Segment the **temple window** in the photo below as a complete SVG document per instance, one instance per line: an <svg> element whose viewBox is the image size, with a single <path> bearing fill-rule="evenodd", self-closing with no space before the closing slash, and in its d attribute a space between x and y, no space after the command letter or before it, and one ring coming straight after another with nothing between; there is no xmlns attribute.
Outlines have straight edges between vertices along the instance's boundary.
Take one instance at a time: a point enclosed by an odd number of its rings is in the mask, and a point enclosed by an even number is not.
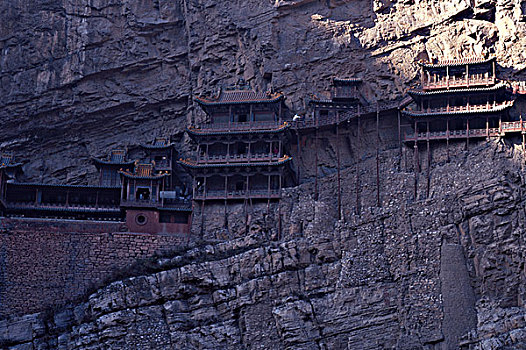
<svg viewBox="0 0 526 350"><path fill-rule="evenodd" d="M150 196L150 189L148 188L139 187L138 189L137 187L136 198L138 200L149 200Z"/></svg>

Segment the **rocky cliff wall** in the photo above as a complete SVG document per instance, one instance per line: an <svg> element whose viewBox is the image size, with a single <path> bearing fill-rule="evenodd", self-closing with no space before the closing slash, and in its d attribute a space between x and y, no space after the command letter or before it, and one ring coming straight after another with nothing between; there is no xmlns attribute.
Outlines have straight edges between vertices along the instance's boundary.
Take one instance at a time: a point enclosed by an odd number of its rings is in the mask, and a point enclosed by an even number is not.
<svg viewBox="0 0 526 350"><path fill-rule="evenodd" d="M248 237L199 248L159 263L152 273L114 283L90 296L87 301L55 313L29 315L0 322L0 342L5 348L74 349L123 348L288 348L292 349L357 348L443 349L458 343L470 348L518 348L526 342L524 243L524 156L515 139L450 144L450 162L444 146L430 145L431 165L428 178L426 148L420 148L421 172L414 172L412 148L383 147L379 155L382 207L377 206L376 166L374 138L355 139L352 124L342 155L342 220L337 220L334 134L324 133L318 199L314 199L312 153L298 158L304 184L286 190L280 207L282 230L279 243L267 224L276 222L277 207L265 218L265 206L251 215L248 226L242 216L232 228L233 238L248 229ZM87 166L89 155L101 154L115 145L133 146L158 134L169 134L179 141L181 153L192 149L182 132L186 124L205 116L192 103L191 95L214 92L221 83L231 83L242 77L261 89L271 87L285 93L291 111L302 111L304 95L326 89L333 75L363 77L365 99L383 104L402 98L405 89L417 81L416 58L496 53L501 76L512 79L524 77L525 24L520 21L520 1L300 1L82 1L34 2L20 1L1 2L0 43L0 116L4 122L0 135L1 147L37 160L24 166L29 178L84 183L92 180L94 169ZM0 275L5 272L5 253L0 250ZM220 230L222 222L209 226Z"/></svg>
<svg viewBox="0 0 526 350"><path fill-rule="evenodd" d="M128 274L133 271L142 269L137 264L155 256L173 252L189 242L188 235L169 235L135 234L118 231L123 228L121 223L113 223L103 222L95 223L61 220L9 219L3 218L0 223L0 318L46 310L54 309L84 297L90 291L94 290L124 271Z"/></svg>
<svg viewBox="0 0 526 350"><path fill-rule="evenodd" d="M192 147L183 135L184 127L204 115L192 102L193 95L216 92L220 85L234 83L241 77L260 90L271 88L285 93L288 105L293 112L302 112L306 95L327 90L332 76L356 76L364 79L363 95L369 102L385 104L402 98L407 87L416 82L418 72L415 60L427 56L434 58L457 57L488 52L496 54L500 65L499 72L505 78L524 78L526 35L526 23L521 21L521 0L392 1L388 0L267 0L263 1L163 0L68 0L36 2L23 0L11 1L0 1L0 117L4 123L0 134L0 147L31 161L24 168L29 179L75 183L95 182L95 168L88 163L90 155L103 155L114 146L129 146L133 157L138 151L136 145L159 135L171 135L179 144L180 153L192 151Z"/></svg>
<svg viewBox="0 0 526 350"><path fill-rule="evenodd" d="M54 314L40 314L2 321L0 328L6 346L46 349L152 348L216 349L220 348L359 349L393 348L402 349L441 349L462 347L476 349L521 348L526 342L524 246L525 194L524 151L512 140L496 140L488 142L450 144L450 162L440 161L446 152L445 145L431 145L430 196L426 198L425 168L417 174L418 200L414 198L414 171L406 171L398 149L381 151L384 196L381 207L376 207L374 182L365 175L375 174L376 158L363 159L358 168L363 172L361 214L355 214L355 168L351 167L342 172L344 216L337 221L334 211L334 174L320 179L320 199L313 200L312 183L289 189L282 203L284 234L280 243L269 240L268 233L257 223L250 227L251 235L226 242L198 247L178 256L159 260L155 272L113 283L88 297L88 301L64 309Z"/></svg>

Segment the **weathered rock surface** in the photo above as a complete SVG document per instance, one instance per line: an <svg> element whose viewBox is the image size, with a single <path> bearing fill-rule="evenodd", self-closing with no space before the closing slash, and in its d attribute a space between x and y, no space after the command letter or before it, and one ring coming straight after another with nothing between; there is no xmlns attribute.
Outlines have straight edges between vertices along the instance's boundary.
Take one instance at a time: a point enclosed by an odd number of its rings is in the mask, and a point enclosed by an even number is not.
<svg viewBox="0 0 526 350"><path fill-rule="evenodd" d="M301 349L456 348L459 343L474 349L520 348L526 345L525 272L524 267L525 177L522 152L512 144L497 141L471 144L469 151L462 151L462 144L452 145L450 162L433 163L430 198L412 201L414 173L405 171L396 150L384 150L382 167L385 204L380 208L367 203L369 185L365 181L361 216L346 210L339 222L330 214L334 211L333 176L323 177L319 200L315 201L306 189L311 183L290 189L281 209L292 214L283 218L284 234L281 242L269 241L262 230L254 227L250 236L196 248L176 257L159 260L159 272L115 282L91 295L85 302L51 314L38 314L2 321L0 335L7 347L40 349L161 348L207 349L276 348ZM344 208L353 208L354 195L351 188L355 177L352 166L342 173L344 186L349 192L343 198ZM376 161L372 159L361 162L361 168L370 172ZM445 150L443 145L431 149L437 160ZM297 233L298 217L303 221L303 231Z"/></svg>
<svg viewBox="0 0 526 350"><path fill-rule="evenodd" d="M342 173L343 220L337 220L333 143L323 141L319 198L314 201L311 158L305 157L300 165L304 185L286 190L280 210L283 214L281 241L275 242L276 230L267 230L267 222L276 222L276 211L265 217L265 208L252 214L248 237L197 248L175 258L159 261L159 272L115 282L92 295L85 302L54 313L36 314L0 321L0 345L10 349L88 349L151 348L218 349L267 348L312 349L445 348L459 342L474 349L520 348L526 346L526 271L524 263L525 177L523 152L512 141L471 144L467 153L463 144L451 145L451 162L446 162L444 147L434 147L428 199L425 172L416 175L417 199L413 198L414 177L410 150L387 149L381 152L381 208L376 206L374 143L370 137L357 147L350 139ZM100 155L116 145L128 145L137 156L135 145L163 133L178 139L181 152L191 150L182 133L186 124L203 117L190 98L195 94L214 92L220 84L233 82L242 77L256 87L284 91L290 109L301 112L305 95L326 89L333 75L364 77L364 96L373 103L400 99L417 77L416 59L425 55L432 57L472 55L488 51L497 54L502 75L509 78L524 77L526 34L519 0L485 1L350 1L340 0L220 1L202 0L168 1L84 1L32 2L19 0L0 2L0 119L0 146L32 160L25 168L28 178L82 183L91 182L94 169L87 166L90 155ZM242 232L240 221L232 223L234 233ZM359 173L360 192L354 187ZM460 315L457 305L467 309Z"/></svg>
<svg viewBox="0 0 526 350"><path fill-rule="evenodd" d="M365 78L363 94L371 103L401 99L407 87L414 84L418 72L415 60L424 57L459 57L487 52L496 54L505 78L524 77L526 37L526 23L521 21L521 0L481 1L455 0L451 1L331 0L257 1L167 0L82 0L38 1L0 1L0 117L2 121L0 148L13 151L30 162L24 167L29 179L78 183L94 182L94 167L89 164L89 156L105 154L112 147L129 145L132 156L140 156L137 145L159 135L172 135L180 144L180 153L190 150L183 136L184 125L204 116L192 101L192 95L215 92L221 84L234 83L242 77L254 87L285 92L292 111L299 112L304 109L304 96L326 90L333 75Z"/></svg>

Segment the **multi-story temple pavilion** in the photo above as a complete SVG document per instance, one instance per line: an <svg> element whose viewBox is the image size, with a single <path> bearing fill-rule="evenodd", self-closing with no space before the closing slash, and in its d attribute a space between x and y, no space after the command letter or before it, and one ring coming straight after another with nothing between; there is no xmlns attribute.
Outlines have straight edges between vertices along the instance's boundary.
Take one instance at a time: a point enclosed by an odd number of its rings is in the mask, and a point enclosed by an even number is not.
<svg viewBox="0 0 526 350"><path fill-rule="evenodd" d="M321 126L338 124L348 120L359 113L359 109L363 104L363 98L360 93L359 88L363 81L358 78L333 78L330 94L330 98L321 98L315 95L309 99L308 103L311 114L306 116L302 121L297 123L297 127L304 128L323 127Z"/></svg>
<svg viewBox="0 0 526 350"><path fill-rule="evenodd" d="M421 88L408 91L414 102L413 107L406 108L401 112L411 120L414 126L414 133L410 135L405 135L405 142L416 142L420 140L426 140L483 138L502 135L503 133L516 131L509 122L508 110L512 107L514 101L509 98L506 83L497 79L495 58L454 60L428 63L421 62Z"/></svg>
<svg viewBox="0 0 526 350"><path fill-rule="evenodd" d="M109 156L105 159L97 158L93 157L92 159L94 164L99 172L99 186L121 186L121 178L119 171L125 170L126 171L133 169L134 161L127 160L126 149L115 149L110 152Z"/></svg>
<svg viewBox="0 0 526 350"><path fill-rule="evenodd" d="M284 148L287 138L288 123L284 122L283 109L283 95L258 92L244 88L223 89L216 98L195 98L196 102L200 105L210 118L210 122L188 128L187 132L198 145L197 159L179 161L193 175L193 199L200 201L216 200L279 199L281 190L288 178L290 157L285 155Z"/></svg>

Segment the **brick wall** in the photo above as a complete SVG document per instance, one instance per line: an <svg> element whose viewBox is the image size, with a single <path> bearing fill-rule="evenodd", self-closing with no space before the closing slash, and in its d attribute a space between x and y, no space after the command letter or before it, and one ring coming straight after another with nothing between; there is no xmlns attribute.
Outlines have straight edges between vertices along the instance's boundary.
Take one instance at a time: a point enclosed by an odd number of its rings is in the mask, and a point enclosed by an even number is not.
<svg viewBox="0 0 526 350"><path fill-rule="evenodd" d="M79 222L58 220L8 219L0 218L0 318L12 315L35 312L51 306L60 305L84 295L87 290L109 278L117 271L128 268L137 260L172 251L186 243L189 239L189 235L161 235L118 232L125 229L122 223L102 222Z"/></svg>

